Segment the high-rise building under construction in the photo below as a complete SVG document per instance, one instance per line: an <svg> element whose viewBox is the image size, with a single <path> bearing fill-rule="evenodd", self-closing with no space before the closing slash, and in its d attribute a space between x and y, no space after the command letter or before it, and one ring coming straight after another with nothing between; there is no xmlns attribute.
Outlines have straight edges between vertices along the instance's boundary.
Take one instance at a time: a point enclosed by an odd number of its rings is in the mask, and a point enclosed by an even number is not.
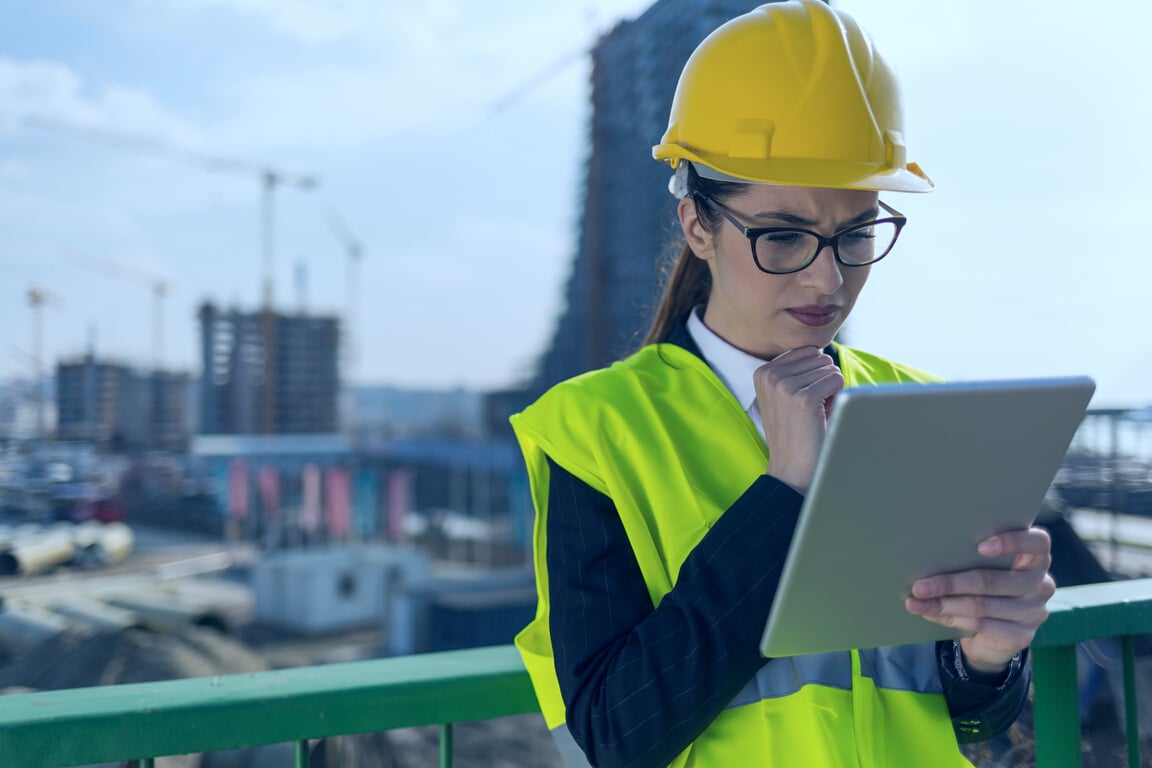
<svg viewBox="0 0 1152 768"><path fill-rule="evenodd" d="M336 317L286 314L269 311L246 312L220 309L208 302L199 309L202 367L199 396L199 434L291 434L332 433L338 431L340 322Z"/></svg>
<svg viewBox="0 0 1152 768"><path fill-rule="evenodd" d="M592 110L579 241L565 293L566 301L549 347L539 361L535 390L588 370L608 364L638 346L658 298L659 275L665 259L680 239L674 216L675 201L667 191L670 168L652 159L651 149L665 131L674 90L682 67L698 43L720 24L761 4L744 0L659 0L638 18L622 23L603 37L592 51L591 99Z"/></svg>

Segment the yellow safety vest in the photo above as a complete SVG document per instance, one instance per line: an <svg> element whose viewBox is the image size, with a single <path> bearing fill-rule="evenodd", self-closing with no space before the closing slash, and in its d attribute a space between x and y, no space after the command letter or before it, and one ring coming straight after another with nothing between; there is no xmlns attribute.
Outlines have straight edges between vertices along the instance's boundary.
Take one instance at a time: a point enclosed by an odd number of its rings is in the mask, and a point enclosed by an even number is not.
<svg viewBox="0 0 1152 768"><path fill-rule="evenodd" d="M704 361L676 344L648 345L625 360L559 384L511 420L525 457L536 511L534 544L538 605L535 619L515 638L543 712L568 765L588 764L565 728L565 707L557 680L549 631L549 599L546 545L549 474L546 456L588 485L613 499L655 607L673 587L682 563L722 513L763 473L769 458L762 437L747 413ZM671 765L677 768L715 768L735 766L803 766L807 768L879 768L971 766L960 753L941 688L934 645L924 644L777 659L767 662L739 695ZM839 363L848 386L932 380L921 372L839 345Z"/></svg>

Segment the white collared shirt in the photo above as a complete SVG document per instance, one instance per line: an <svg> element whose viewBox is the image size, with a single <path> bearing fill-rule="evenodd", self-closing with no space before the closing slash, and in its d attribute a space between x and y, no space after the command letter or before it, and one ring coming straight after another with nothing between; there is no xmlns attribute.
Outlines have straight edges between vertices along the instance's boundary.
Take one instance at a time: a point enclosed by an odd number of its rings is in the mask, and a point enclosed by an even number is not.
<svg viewBox="0 0 1152 768"><path fill-rule="evenodd" d="M707 327L699 316L704 306L700 304L690 312L687 323L688 332L698 347L705 360L749 415L763 437L764 428L758 407L753 377L754 372L768 361L753 356L733 346Z"/></svg>

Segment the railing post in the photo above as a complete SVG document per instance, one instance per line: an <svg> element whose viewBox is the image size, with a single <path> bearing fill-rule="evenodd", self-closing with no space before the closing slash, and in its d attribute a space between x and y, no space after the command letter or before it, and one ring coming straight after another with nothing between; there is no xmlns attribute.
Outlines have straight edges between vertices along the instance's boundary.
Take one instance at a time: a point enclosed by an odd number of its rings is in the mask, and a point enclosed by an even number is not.
<svg viewBox="0 0 1152 768"><path fill-rule="evenodd" d="M453 756L453 731L451 723L444 723L439 726L440 734L439 744L440 748L440 768L452 768Z"/></svg>
<svg viewBox="0 0 1152 768"><path fill-rule="evenodd" d="M1081 762L1079 699L1075 644L1032 649L1034 698L1033 704L1037 768L1081 768Z"/></svg>
<svg viewBox="0 0 1152 768"><path fill-rule="evenodd" d="M1135 635L1125 635L1122 639L1122 651L1126 732L1128 752L1128 761L1130 768L1140 768L1140 741L1138 707L1135 676L1136 669L1135 654Z"/></svg>

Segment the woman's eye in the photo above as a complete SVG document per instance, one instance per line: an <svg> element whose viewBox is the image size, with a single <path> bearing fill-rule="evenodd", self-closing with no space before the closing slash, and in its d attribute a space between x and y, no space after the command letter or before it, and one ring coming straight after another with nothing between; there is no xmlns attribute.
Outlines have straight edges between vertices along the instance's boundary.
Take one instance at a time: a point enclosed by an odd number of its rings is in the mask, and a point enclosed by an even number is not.
<svg viewBox="0 0 1152 768"><path fill-rule="evenodd" d="M767 233L761 236L761 241L770 245L777 246L792 245L798 243L804 235L798 232L776 232L772 233Z"/></svg>
<svg viewBox="0 0 1152 768"><path fill-rule="evenodd" d="M875 233L872 227L862 229L854 230L844 235L844 239L851 241L856 241L871 240L875 238Z"/></svg>

